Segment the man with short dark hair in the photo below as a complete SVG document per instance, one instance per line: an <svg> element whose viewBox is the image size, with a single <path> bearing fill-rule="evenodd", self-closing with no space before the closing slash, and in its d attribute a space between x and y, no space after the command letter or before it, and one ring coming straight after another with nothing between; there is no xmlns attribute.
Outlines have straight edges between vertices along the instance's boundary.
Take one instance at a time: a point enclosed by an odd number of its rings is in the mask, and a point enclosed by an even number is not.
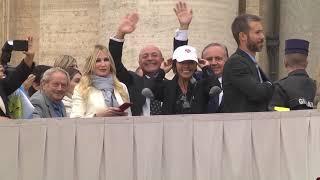
<svg viewBox="0 0 320 180"><path fill-rule="evenodd" d="M307 68L308 63L307 59L309 46L309 42L305 40L299 39L288 39L285 43L285 54L284 65L288 72L288 76L274 83L275 89L270 105L272 107L276 106L290 108L290 110L313 109L313 101L315 96L316 90L316 84L314 80L309 77L305 69Z"/></svg>
<svg viewBox="0 0 320 180"><path fill-rule="evenodd" d="M256 52L261 52L263 45L265 36L264 35L261 18L257 16L248 14L237 16L232 24L232 31L234 38L238 45L238 48L225 64L222 77L223 81L224 103L223 112L247 112L268 111L268 104L272 96L273 90L273 86L258 65L256 59L255 60Z"/></svg>
<svg viewBox="0 0 320 180"><path fill-rule="evenodd" d="M33 118L43 118L62 117L66 117L66 111L64 105L62 101L63 97L65 96L69 86L70 80L68 73L64 70L58 67L55 67L48 70L44 73L42 78L40 84L41 89L31 96L30 101L35 108L32 114Z"/></svg>

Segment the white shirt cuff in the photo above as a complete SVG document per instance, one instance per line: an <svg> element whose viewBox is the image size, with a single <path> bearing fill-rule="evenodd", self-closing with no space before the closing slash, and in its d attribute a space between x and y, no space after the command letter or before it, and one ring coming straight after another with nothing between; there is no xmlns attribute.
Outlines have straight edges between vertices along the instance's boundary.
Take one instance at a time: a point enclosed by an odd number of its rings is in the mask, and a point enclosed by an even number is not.
<svg viewBox="0 0 320 180"><path fill-rule="evenodd" d="M183 30L177 29L175 32L175 39L181 41L187 41L188 39L188 30Z"/></svg>
<svg viewBox="0 0 320 180"><path fill-rule="evenodd" d="M118 42L124 42L126 40L124 39L119 39L114 36L111 36L110 39L111 39Z"/></svg>

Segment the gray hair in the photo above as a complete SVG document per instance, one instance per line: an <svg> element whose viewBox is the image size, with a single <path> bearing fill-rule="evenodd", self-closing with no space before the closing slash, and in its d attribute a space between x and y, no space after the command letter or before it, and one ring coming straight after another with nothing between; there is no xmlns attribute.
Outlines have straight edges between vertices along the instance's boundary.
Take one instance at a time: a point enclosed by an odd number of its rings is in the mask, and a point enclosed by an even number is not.
<svg viewBox="0 0 320 180"><path fill-rule="evenodd" d="M220 43L211 43L209 44L205 47L204 48L201 54L201 58L203 58L203 55L205 51L206 50L210 47L216 47L217 46L222 48L223 50L224 48L226 58L229 58L229 55L228 50L226 46Z"/></svg>
<svg viewBox="0 0 320 180"><path fill-rule="evenodd" d="M40 82L41 86L44 83L46 83L50 81L51 79L52 74L59 72L60 72L66 75L67 79L67 83L69 86L70 82L70 78L68 73L63 69L59 67L55 67L51 68L45 71L42 78Z"/></svg>

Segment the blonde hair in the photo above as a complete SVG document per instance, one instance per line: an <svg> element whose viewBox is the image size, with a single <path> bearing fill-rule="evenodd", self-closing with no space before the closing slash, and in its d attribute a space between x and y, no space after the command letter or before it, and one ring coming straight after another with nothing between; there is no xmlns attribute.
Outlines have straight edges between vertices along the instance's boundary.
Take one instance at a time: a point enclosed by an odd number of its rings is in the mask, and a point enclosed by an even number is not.
<svg viewBox="0 0 320 180"><path fill-rule="evenodd" d="M95 67L97 58L100 50L106 53L108 57L110 64L111 64L110 69L111 74L113 78L115 91L118 91L124 102L129 102L129 96L127 92L125 90L123 86L117 78L116 75L116 70L114 61L109 51L105 46L101 45L96 45L95 44L94 49L90 55L86 58L84 67L83 71L83 75L78 85L77 85L82 95L85 100L86 101L88 97L88 93L89 91L92 87L92 83L91 76Z"/></svg>
<svg viewBox="0 0 320 180"><path fill-rule="evenodd" d="M75 58L69 55L61 55L57 57L56 57L54 61L54 65L52 66L57 67L59 67L65 69L69 68L73 64L77 65L77 62ZM75 68L74 66L73 68Z"/></svg>

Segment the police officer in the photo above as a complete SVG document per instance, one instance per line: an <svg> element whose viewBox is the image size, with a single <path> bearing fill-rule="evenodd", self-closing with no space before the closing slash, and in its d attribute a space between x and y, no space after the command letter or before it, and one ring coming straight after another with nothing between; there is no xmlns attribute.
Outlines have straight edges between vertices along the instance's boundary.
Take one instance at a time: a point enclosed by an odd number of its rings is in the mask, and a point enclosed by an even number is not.
<svg viewBox="0 0 320 180"><path fill-rule="evenodd" d="M288 76L274 83L275 87L273 97L270 103L270 107L276 107L274 106L290 108L290 110L313 109L313 103L316 91L316 84L314 80L309 77L305 69L306 69L308 63L307 59L309 46L309 42L305 40L299 39L288 39L285 43L285 54L284 65L288 72Z"/></svg>

